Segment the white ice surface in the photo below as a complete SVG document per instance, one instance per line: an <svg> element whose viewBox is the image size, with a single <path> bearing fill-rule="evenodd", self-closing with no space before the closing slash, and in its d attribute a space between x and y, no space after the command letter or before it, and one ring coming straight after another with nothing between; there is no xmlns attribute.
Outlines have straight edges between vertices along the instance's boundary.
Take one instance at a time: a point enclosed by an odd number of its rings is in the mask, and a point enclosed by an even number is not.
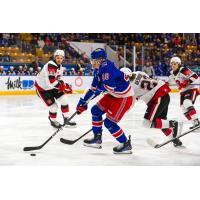
<svg viewBox="0 0 200 200"><path fill-rule="evenodd" d="M120 125L127 135L132 134L133 155L113 155L112 148L118 144L105 128L103 132L103 149L95 149L82 146L82 140L71 146L60 143L58 138L63 137L69 139L75 139L91 128L91 121L90 108L96 101L90 103L89 109L81 115L74 118L78 125L77 128L72 129L66 128L51 140L42 150L33 152L37 154L35 157L30 156L30 152L23 152L23 147L28 146L36 146L41 144L56 130L49 126L48 115L48 110L37 96L0 96L0 102L1 109L0 116L0 165L39 165L76 166L84 165L91 166L101 165L106 166L111 166L120 165L124 166L145 165L200 165L200 133L196 132L190 134L182 138L185 148L181 149L174 148L171 143L159 149L154 149L146 143L146 138L152 138L158 142L162 142L166 139L164 135L161 131L154 129L146 129L142 127L142 120L146 107L143 102L137 102L132 110L125 115ZM183 132L187 130L190 124L185 119L182 114L179 104L179 98L178 94L171 94L171 101L167 118L183 120L184 124ZM81 95L68 95L71 115L74 111L78 100ZM200 113L200 97L196 103L197 112ZM62 121L61 114L59 112L59 120Z"/></svg>

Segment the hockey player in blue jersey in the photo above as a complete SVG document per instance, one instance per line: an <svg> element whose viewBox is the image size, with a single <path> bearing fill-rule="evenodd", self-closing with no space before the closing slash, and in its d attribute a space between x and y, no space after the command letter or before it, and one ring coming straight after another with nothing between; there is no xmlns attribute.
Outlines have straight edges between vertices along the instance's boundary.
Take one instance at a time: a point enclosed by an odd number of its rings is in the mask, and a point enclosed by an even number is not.
<svg viewBox="0 0 200 200"><path fill-rule="evenodd" d="M104 49L99 48L91 53L91 61L94 68L94 77L92 82L91 87L86 93L84 97L80 99L77 106L77 110L79 114L88 108L87 107L86 102L95 95L97 96L100 92L98 91L103 91L104 95L98 102L98 103L91 108L93 137L85 140L83 145L96 148L101 148L102 140L102 125L104 125L115 139L121 144L113 148L113 153L132 153L132 149L130 135L128 140L123 130L118 126L118 122L121 120L124 115L131 107L133 103L133 91L128 77L116 67L114 63L107 59L107 55ZM106 114L106 118L103 120L102 115Z"/></svg>

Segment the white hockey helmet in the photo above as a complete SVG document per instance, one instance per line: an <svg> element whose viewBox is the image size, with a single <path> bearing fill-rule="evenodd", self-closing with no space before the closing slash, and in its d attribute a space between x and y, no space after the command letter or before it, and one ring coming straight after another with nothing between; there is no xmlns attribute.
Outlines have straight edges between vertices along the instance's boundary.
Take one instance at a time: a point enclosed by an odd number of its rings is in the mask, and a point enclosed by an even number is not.
<svg viewBox="0 0 200 200"><path fill-rule="evenodd" d="M127 75L130 76L132 75L132 73L131 69L127 68L128 67L124 67L119 70L121 71Z"/></svg>
<svg viewBox="0 0 200 200"><path fill-rule="evenodd" d="M65 58L65 54L63 50L57 49L54 53L54 57L59 56L63 56L61 57Z"/></svg>
<svg viewBox="0 0 200 200"><path fill-rule="evenodd" d="M172 57L170 61L170 65L173 63L177 63L181 65L181 59L178 57Z"/></svg>

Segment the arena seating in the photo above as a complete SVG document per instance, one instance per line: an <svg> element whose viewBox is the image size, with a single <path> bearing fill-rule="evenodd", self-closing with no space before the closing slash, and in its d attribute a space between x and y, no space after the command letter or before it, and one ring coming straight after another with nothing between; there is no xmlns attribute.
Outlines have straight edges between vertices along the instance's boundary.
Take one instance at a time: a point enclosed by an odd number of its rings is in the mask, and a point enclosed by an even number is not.
<svg viewBox="0 0 200 200"><path fill-rule="evenodd" d="M136 64L136 69L141 69L141 67L147 64L147 62L155 68L155 72L160 72L156 75L166 75L169 73L169 69L163 69L169 66L169 59L173 56L180 56L184 64L195 70L200 74L199 65L200 67L200 34L166 33L148 33L143 34L141 33L132 33L128 34L124 33L116 33L111 34L105 33L73 33L68 34L46 33L21 33L11 34L5 33L7 34L0 34L0 66L9 66L4 64L9 62L11 66L16 63L23 65L25 64L28 66L35 61L36 57L42 65L50 59L54 50L58 48L64 49L66 54L65 65L68 71L81 65L82 72L86 73L90 73L90 67L89 60L86 59L69 45L69 41L96 42L102 42L106 43L116 50L116 45L118 54L123 58L124 46L126 46L126 58L129 63L132 63L132 47L135 46L137 55ZM145 55L141 52L145 50Z"/></svg>

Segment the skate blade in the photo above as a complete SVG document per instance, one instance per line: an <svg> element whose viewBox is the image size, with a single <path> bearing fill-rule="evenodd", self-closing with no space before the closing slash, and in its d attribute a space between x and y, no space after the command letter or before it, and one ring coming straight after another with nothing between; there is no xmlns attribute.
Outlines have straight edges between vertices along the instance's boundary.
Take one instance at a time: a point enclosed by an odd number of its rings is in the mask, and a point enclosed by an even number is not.
<svg viewBox="0 0 200 200"><path fill-rule="evenodd" d="M113 151L114 154L132 154L132 150L127 150L129 151L119 152L115 152Z"/></svg>
<svg viewBox="0 0 200 200"><path fill-rule="evenodd" d="M84 146L94 148L101 149L102 148L101 144L91 144L83 143Z"/></svg>

